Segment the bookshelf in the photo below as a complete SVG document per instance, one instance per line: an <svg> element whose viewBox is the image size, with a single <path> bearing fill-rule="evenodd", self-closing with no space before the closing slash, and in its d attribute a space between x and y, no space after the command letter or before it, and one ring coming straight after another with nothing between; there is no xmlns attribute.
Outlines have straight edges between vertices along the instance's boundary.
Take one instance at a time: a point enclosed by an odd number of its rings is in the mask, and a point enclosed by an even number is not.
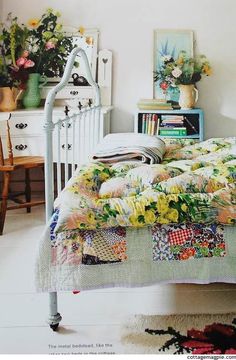
<svg viewBox="0 0 236 360"><path fill-rule="evenodd" d="M188 110L144 110L137 110L135 117L134 131L138 133L145 133L162 137L171 138L176 138L197 139L200 141L204 141L204 119L203 110L195 108Z"/></svg>

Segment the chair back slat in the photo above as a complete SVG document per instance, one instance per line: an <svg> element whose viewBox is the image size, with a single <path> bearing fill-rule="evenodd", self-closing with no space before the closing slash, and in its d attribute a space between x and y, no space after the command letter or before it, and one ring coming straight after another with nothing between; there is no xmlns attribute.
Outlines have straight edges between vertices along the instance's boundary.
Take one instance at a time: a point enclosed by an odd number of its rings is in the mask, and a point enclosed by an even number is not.
<svg viewBox="0 0 236 360"><path fill-rule="evenodd" d="M11 113L7 121L7 144L8 154L9 164L12 165L13 165L14 161L13 156L12 144L11 140L10 131L9 121L11 117Z"/></svg>
<svg viewBox="0 0 236 360"><path fill-rule="evenodd" d="M3 148L2 144L1 135L0 136L0 165L3 166L4 164L4 159Z"/></svg>

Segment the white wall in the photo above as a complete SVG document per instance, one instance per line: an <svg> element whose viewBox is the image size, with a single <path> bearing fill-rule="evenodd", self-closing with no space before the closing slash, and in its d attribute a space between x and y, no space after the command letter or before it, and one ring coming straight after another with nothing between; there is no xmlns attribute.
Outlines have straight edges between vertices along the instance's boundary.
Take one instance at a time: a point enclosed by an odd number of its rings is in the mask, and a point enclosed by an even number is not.
<svg viewBox="0 0 236 360"><path fill-rule="evenodd" d="M198 106L204 108L206 124L206 137L236 135L236 32L235 22L236 0L171 0L165 1L159 0L43 0L39 2L35 0L23 0L19 1L9 0L3 0L3 13L4 17L10 10L24 22L31 17L38 17L48 6L61 11L63 23L67 25L91 27L97 27L100 31L100 48L107 48L113 51L114 57L114 74L113 101L115 108L112 125L112 131L130 131L133 127L133 117L138 99L152 97L153 30L157 28L190 29L194 30L197 52L204 53L212 63L214 74L209 78L202 80L198 85L200 92Z"/></svg>

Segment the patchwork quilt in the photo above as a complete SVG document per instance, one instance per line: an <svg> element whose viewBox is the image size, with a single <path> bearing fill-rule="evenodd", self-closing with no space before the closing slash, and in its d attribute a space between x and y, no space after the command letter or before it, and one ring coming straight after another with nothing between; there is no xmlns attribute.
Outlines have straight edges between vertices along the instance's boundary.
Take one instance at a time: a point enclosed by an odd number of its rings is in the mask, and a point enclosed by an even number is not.
<svg viewBox="0 0 236 360"><path fill-rule="evenodd" d="M51 221L46 228L41 240L36 269L36 285L39 290L48 291L83 289L112 286L137 286L162 281L182 282L187 281L200 283L218 281L236 282L236 243L235 238L236 206L236 137L212 139L196 144L193 140L166 140L166 150L162 163L149 165L131 161L111 165L99 163L93 163L80 167L55 202L55 211Z"/></svg>
<svg viewBox="0 0 236 360"><path fill-rule="evenodd" d="M166 152L162 164L149 165L138 162L127 162L110 165L99 163L93 163L79 168L67 185L56 202L56 207L59 211L58 221L55 231L59 232L75 229L88 230L121 226L142 227L155 224L189 223L198 223L207 224L211 223L228 224L235 224L236 218L236 138L228 138L224 139L211 139L203 142L185 146L180 142L173 142L166 146Z"/></svg>

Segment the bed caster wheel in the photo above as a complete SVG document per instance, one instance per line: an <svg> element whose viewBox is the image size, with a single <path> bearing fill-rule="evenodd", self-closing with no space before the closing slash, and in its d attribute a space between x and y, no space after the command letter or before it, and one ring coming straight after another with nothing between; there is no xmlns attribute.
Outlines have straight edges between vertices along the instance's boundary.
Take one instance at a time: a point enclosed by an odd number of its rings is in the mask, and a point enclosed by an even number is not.
<svg viewBox="0 0 236 360"><path fill-rule="evenodd" d="M50 325L50 327L53 331L57 331L59 324L60 323L56 324Z"/></svg>

